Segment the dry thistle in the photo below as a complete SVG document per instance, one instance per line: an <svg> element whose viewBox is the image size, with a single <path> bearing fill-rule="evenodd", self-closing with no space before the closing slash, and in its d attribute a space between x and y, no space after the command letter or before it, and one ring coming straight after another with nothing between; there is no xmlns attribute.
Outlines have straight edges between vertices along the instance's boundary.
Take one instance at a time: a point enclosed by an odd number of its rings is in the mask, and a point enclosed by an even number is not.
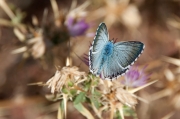
<svg viewBox="0 0 180 119"><path fill-rule="evenodd" d="M42 21L38 21L38 20L34 15L32 19L33 26L25 25L23 29L16 28L15 26L14 31L14 32L17 37L17 38L25 45L20 48L18 48L12 51L13 54L22 53L23 53L23 56L27 57L31 56L36 59L39 58L46 58L46 54L47 48L49 52L47 53L53 54L53 51L49 49L53 49L56 46L65 42L69 41L71 37L83 35L85 35L85 32L89 29L90 25L89 24L85 22L85 16L88 14L85 12L85 8L89 5L89 2L86 2L78 7L76 1L73 1L70 9L68 12L67 8L61 9L58 8L58 3L54 0L50 0L51 2L52 7L54 15L54 19L52 20L48 20L48 10L46 9L44 10L43 17ZM67 52L63 53L66 57ZM64 48L64 43L63 46Z"/></svg>
<svg viewBox="0 0 180 119"><path fill-rule="evenodd" d="M170 102L169 108L171 108L174 110L170 110L169 113L170 114L165 115L169 118L170 118L174 115L176 115L180 108L180 84L179 80L180 66L180 60L178 58L174 58L165 56L163 56L161 60L166 62L166 64L164 62L163 67L165 64L165 67L159 71L163 73L161 75L156 75L156 77L158 76L158 78L163 79L159 81L159 84L161 85L156 85L156 88L158 88L161 90L151 95L151 101L158 100L162 98L164 99L165 97L169 99L170 99L171 103ZM167 63L169 65L166 65Z"/></svg>
<svg viewBox="0 0 180 119"><path fill-rule="evenodd" d="M102 98L101 96L99 103L100 101L102 105L101 109L102 107L104 110L105 112L105 109L109 109L111 112L110 118L113 118L114 116L114 112L118 112L118 110L122 119L124 118L123 109L125 104L126 105L132 108L133 106L134 108L137 103L137 100L133 93L132 93L127 90L125 90L124 91L123 86L120 82L116 81L110 82L111 81L101 80L100 83L101 84L97 87L100 87L100 89L99 91L101 92ZM101 113L101 111L104 111L102 110L100 110L96 112Z"/></svg>
<svg viewBox="0 0 180 119"><path fill-rule="evenodd" d="M136 5L130 3L130 0L104 0L105 2L105 6L101 7L94 11L93 15L95 15L91 18L99 18L103 17L104 18L104 22L110 27L111 25L115 23L120 22L126 26L126 27L134 30L135 29L141 24L141 17L138 9Z"/></svg>
<svg viewBox="0 0 180 119"><path fill-rule="evenodd" d="M45 83L47 84L50 89L51 87L51 93L55 93L55 92L59 93L63 91L61 90L63 87L64 86L68 86L68 83L72 83L72 84L76 85L82 81L86 76L85 72L82 72L78 71L78 67L72 66L74 67L69 67L71 66L67 67L63 67L61 70L60 67L58 67L56 72L54 76Z"/></svg>
<svg viewBox="0 0 180 119"><path fill-rule="evenodd" d="M61 112L63 112L63 109L66 117L66 109L67 101L69 100L73 101L73 103L76 109L82 114L88 118L93 117L93 116L86 108L82 103L84 102L89 103L89 100L92 107L92 108L99 118L103 118L102 112L110 111L110 119L111 119L115 116L113 112L119 112L120 115L122 119L124 119L124 115L123 111L125 105L134 108L137 103L137 99L140 99L133 93L137 91L132 91L124 88L123 84L122 84L118 81L115 80L111 82L111 81L102 80L90 74L86 76L85 72L80 72L77 67L63 67L62 69L58 68L54 76L50 79L47 82L48 87L51 88L51 93L55 93L60 95L62 97L56 97L56 100L63 99L62 101L65 106L64 108L60 108ZM145 85L149 85L151 84L147 84ZM61 116L63 116L62 113Z"/></svg>

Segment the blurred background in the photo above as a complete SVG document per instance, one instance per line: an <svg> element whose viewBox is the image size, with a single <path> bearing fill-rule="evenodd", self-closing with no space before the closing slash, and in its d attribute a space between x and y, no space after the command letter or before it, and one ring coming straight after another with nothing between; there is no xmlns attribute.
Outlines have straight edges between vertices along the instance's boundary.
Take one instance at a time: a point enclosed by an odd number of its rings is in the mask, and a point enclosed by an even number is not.
<svg viewBox="0 0 180 119"><path fill-rule="evenodd" d="M126 41L135 40L143 42L146 46L144 52L135 64L138 66L147 66L146 73L151 75L150 80L158 80L156 83L138 92L137 95L149 101L148 105L140 101L135 110L139 119L180 119L180 59L180 0L92 0L7 0L1 0L0 3L0 119L56 119L57 115L58 103L49 101L44 96L50 92L46 86L28 85L28 84L40 82L45 82L54 75L57 66L66 66L66 60L70 58L70 64L79 67L81 71L89 72L88 66L84 64L80 58L85 54L88 54L90 44L93 40L97 27L101 22L105 22L108 28L110 39L114 38L118 41ZM85 119L69 102L68 106L67 119ZM126 119L131 119L131 117L126 117Z"/></svg>

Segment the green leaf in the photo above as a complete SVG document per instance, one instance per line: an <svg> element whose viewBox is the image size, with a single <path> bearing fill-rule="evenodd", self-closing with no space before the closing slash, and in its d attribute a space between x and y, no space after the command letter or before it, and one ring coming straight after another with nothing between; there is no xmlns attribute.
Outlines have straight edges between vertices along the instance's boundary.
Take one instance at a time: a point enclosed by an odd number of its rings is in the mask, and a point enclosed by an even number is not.
<svg viewBox="0 0 180 119"><path fill-rule="evenodd" d="M68 94L68 89L64 87L63 86L62 91L64 94Z"/></svg>
<svg viewBox="0 0 180 119"><path fill-rule="evenodd" d="M63 104L62 101L60 105L59 105L57 117L59 119L63 119L64 115L63 117L64 109L63 111L64 107L63 109Z"/></svg>
<svg viewBox="0 0 180 119"><path fill-rule="evenodd" d="M85 93L84 92L80 92L77 96L74 101L74 104L78 104L79 103L84 102L84 101L86 97L85 98Z"/></svg>
<svg viewBox="0 0 180 119"><path fill-rule="evenodd" d="M74 105L77 110L88 119L94 119L93 115L80 103Z"/></svg>
<svg viewBox="0 0 180 119"><path fill-rule="evenodd" d="M74 85L73 82L69 81L68 84L69 87L72 87Z"/></svg>
<svg viewBox="0 0 180 119"><path fill-rule="evenodd" d="M122 119L120 115L119 111L116 111L116 113L115 117L118 119Z"/></svg>
<svg viewBox="0 0 180 119"><path fill-rule="evenodd" d="M91 98L91 101L98 110L100 106L101 105L96 98Z"/></svg>
<svg viewBox="0 0 180 119"><path fill-rule="evenodd" d="M131 108L127 106L124 106L123 109L124 115L127 116L131 116L135 118L137 118L137 115L135 111Z"/></svg>
<svg viewBox="0 0 180 119"><path fill-rule="evenodd" d="M59 107L60 107L63 112L64 110L64 106L63 99L60 103Z"/></svg>
<svg viewBox="0 0 180 119"><path fill-rule="evenodd" d="M76 95L77 91L78 90L72 89L71 88L70 93L72 96Z"/></svg>
<svg viewBox="0 0 180 119"><path fill-rule="evenodd" d="M93 95L97 97L101 97L102 94L96 89L94 89Z"/></svg>
<svg viewBox="0 0 180 119"><path fill-rule="evenodd" d="M88 91L91 85L91 84L90 80L89 82L86 82L84 89L86 91Z"/></svg>

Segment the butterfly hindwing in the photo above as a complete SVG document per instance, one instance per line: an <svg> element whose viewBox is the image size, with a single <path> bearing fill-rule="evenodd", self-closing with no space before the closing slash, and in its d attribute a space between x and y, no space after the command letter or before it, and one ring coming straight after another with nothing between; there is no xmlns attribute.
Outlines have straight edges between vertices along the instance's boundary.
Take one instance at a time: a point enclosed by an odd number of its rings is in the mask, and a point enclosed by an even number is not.
<svg viewBox="0 0 180 119"><path fill-rule="evenodd" d="M101 74L101 78L104 79L114 79L118 77L119 76L123 75L128 69L129 68L125 68L120 65L122 64L120 64L118 59L114 57L116 56L114 55L110 55L112 56L109 56L105 62L104 62Z"/></svg>

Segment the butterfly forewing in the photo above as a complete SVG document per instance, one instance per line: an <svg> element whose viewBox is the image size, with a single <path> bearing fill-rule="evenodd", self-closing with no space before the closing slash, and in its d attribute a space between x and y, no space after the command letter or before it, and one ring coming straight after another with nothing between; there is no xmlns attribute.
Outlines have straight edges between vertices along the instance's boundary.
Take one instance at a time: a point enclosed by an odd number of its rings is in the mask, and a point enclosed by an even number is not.
<svg viewBox="0 0 180 119"><path fill-rule="evenodd" d="M126 68L133 64L142 52L144 48L144 44L138 41L129 41L125 42L121 42L115 43L114 48L114 58L118 59L118 60L122 67Z"/></svg>
<svg viewBox="0 0 180 119"><path fill-rule="evenodd" d="M102 49L104 46L109 40L108 36L109 38L106 26L104 23L101 23L98 28L96 32L96 36L95 37L92 46L93 44L93 52L96 52Z"/></svg>
<svg viewBox="0 0 180 119"><path fill-rule="evenodd" d="M89 57L90 63L89 61L90 70L93 74L97 73L97 72L101 66L100 67L101 63L102 55L102 51L105 45L108 41L109 41L108 36L109 38L106 26L104 23L101 23L98 28L96 32L96 37L95 35L94 40L91 47L90 46Z"/></svg>

